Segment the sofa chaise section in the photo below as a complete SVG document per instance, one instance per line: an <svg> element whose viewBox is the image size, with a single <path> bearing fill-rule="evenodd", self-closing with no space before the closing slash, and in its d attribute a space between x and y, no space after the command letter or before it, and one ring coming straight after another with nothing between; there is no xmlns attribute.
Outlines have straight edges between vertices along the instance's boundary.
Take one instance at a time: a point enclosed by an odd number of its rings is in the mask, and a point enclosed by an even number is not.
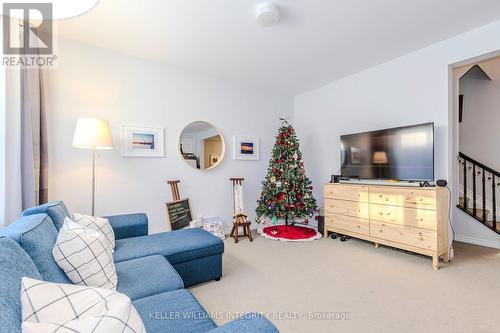
<svg viewBox="0 0 500 333"><path fill-rule="evenodd" d="M180 230L118 240L116 242L116 246L114 256L116 262L138 258L150 255L164 255L181 276L186 287L212 280L218 280L222 275L222 254L224 251L224 244L220 239L201 229L184 229Z"/></svg>
<svg viewBox="0 0 500 333"><path fill-rule="evenodd" d="M25 217L0 230L0 236L11 238L19 244L31 258L44 281L59 283L72 283L53 259L52 252L58 233L51 219L45 214L37 214ZM124 293L133 300L164 292L171 291L183 288L183 280L163 256L154 256L121 262L115 265L118 277L118 283L117 290Z"/></svg>

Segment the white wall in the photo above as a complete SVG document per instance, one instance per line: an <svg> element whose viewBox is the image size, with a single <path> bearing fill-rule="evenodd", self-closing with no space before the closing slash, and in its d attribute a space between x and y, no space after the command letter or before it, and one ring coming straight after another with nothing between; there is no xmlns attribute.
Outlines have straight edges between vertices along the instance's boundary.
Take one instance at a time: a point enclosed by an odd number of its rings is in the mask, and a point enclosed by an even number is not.
<svg viewBox="0 0 500 333"><path fill-rule="evenodd" d="M131 212L146 212L150 219L150 232L166 231L166 215L164 203L171 200L170 188L165 182L170 179L180 179L181 196L190 197L195 216L201 213L207 216L221 216L226 223L230 222L232 206L230 177L239 176L245 177L244 187L245 205L252 218L260 190L260 183L265 175L274 135L279 125L278 117L293 111L293 99L241 84L204 76L77 42L61 39L58 43L58 68L45 71L49 134L49 199L63 199L72 211L86 213L90 212L91 170L91 151L72 148L71 143L76 118L83 116L95 116L107 119L110 124L116 150L99 152L97 160L96 214L101 215ZM185 164L178 152L178 137L184 126L195 120L204 120L214 124L222 131L226 142L227 154L222 164L214 170L206 172L195 170ZM165 127L166 158L124 158L120 156L120 142L119 131L121 123L158 126ZM261 161L232 161L233 135L256 136L261 138Z"/></svg>
<svg viewBox="0 0 500 333"><path fill-rule="evenodd" d="M467 155L496 170L500 170L500 155L498 152L498 144L500 140L500 81L479 80L472 78L464 78L460 80L460 90L464 97L464 106L463 121L460 125L459 131L460 135L459 145L461 151Z"/></svg>
<svg viewBox="0 0 500 333"><path fill-rule="evenodd" d="M454 127L456 123L449 113L452 101L449 94L453 87L450 77L450 65L500 49L500 20L491 24L401 57L295 97L295 126L302 140L306 170L314 183L316 199L322 201L322 184L329 180L329 176L339 169L340 135L354 132L433 121L436 127L435 140L435 177L449 179L453 188L455 174L451 171L456 160L456 135ZM469 237L468 241L481 241L486 245L500 246L500 237L478 223L474 223L453 207L453 216L456 234Z"/></svg>

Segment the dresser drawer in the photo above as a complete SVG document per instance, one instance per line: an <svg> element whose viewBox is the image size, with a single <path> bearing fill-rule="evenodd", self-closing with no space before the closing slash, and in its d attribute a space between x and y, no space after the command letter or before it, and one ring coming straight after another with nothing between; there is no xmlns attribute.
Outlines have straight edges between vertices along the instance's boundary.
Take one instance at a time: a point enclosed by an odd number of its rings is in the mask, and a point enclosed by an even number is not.
<svg viewBox="0 0 500 333"><path fill-rule="evenodd" d="M324 186L324 198L364 202L368 202L369 196L369 187L360 185L340 184L329 184Z"/></svg>
<svg viewBox="0 0 500 333"><path fill-rule="evenodd" d="M369 209L370 213L370 219L373 221L386 222L399 225L432 230L437 230L436 211L432 210L408 208L395 206L371 204Z"/></svg>
<svg viewBox="0 0 500 333"><path fill-rule="evenodd" d="M370 190L370 203L375 204L379 204L399 206L413 208L429 209L434 210L436 209L436 191L434 190L403 188L377 187L373 186Z"/></svg>
<svg viewBox="0 0 500 333"><path fill-rule="evenodd" d="M369 212L369 203L351 201L332 199L324 199L324 206L325 212L330 213L340 214L349 216L367 219L370 217Z"/></svg>
<svg viewBox="0 0 500 333"><path fill-rule="evenodd" d="M327 227L332 227L348 231L359 234L365 235L369 235L370 225L368 220L337 214L332 214L328 213L325 217L325 222Z"/></svg>
<svg viewBox="0 0 500 333"><path fill-rule="evenodd" d="M437 250L437 232L435 231L420 229L375 221L370 221L370 235L373 237L379 238L412 246L429 250Z"/></svg>

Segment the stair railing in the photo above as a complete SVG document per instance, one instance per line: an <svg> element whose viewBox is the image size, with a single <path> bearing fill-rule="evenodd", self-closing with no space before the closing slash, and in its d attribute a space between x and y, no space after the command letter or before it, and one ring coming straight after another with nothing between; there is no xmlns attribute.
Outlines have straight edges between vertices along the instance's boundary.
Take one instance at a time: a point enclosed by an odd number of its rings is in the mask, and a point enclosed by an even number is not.
<svg viewBox="0 0 500 333"><path fill-rule="evenodd" d="M459 203L458 207L465 212L484 224L486 226L498 233L500 232L497 228L497 217L496 192L496 188L500 183L495 182L500 179L500 172L497 171L487 166L460 152L459 155L459 161L460 167L463 167L463 204ZM486 193L487 181L491 180L492 216L491 226L488 220ZM477 215L478 208L477 197L477 183L476 178L481 174L482 192L482 201L481 205L482 211L482 217ZM467 179L468 171L472 169L472 213L470 213L468 201L468 181ZM489 173L488 178L486 177L486 173Z"/></svg>

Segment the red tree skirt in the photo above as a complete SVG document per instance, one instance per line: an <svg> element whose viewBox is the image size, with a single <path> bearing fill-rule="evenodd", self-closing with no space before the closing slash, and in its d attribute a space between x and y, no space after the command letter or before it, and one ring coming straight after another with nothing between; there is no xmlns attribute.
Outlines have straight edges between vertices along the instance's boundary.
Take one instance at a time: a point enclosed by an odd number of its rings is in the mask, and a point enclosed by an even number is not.
<svg viewBox="0 0 500 333"><path fill-rule="evenodd" d="M300 226L295 226L277 225L263 228L261 234L263 236L270 239L280 240L287 241L307 241L316 239L321 238L321 234L312 228Z"/></svg>

